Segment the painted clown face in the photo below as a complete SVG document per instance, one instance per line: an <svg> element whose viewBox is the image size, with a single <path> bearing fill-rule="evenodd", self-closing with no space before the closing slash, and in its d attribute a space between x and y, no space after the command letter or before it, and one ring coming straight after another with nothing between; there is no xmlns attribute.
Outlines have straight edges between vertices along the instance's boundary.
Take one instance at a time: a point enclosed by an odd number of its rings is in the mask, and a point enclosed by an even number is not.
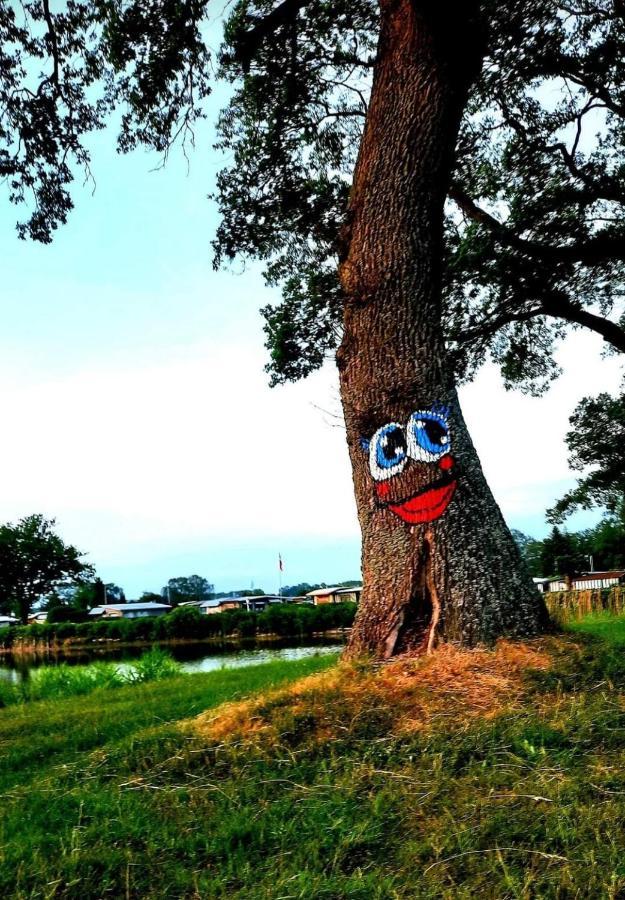
<svg viewBox="0 0 625 900"><path fill-rule="evenodd" d="M437 404L428 410L418 410L411 415L406 426L392 421L378 429L369 441L363 441L363 447L368 450L370 472L374 481L378 502L408 524L427 523L439 518L446 510L457 486L455 461L450 452L451 442L447 407Z"/></svg>

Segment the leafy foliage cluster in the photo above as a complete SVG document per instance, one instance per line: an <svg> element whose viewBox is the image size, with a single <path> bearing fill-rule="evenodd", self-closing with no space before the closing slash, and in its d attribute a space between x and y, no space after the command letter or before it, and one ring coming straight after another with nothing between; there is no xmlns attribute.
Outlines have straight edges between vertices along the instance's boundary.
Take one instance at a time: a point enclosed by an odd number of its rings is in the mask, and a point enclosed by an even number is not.
<svg viewBox="0 0 625 900"><path fill-rule="evenodd" d="M341 227L344 221L351 179L367 109L378 17L376 5L368 0L300 3L296 15L258 44L253 55L245 45L250 23L271 11L272 2L241 2L226 26L220 72L237 85L232 98L219 120L219 148L232 152L232 162L218 176L217 193L222 219L215 241L216 263L243 255L267 261L266 276L269 285L283 285L283 303L265 307L266 333L272 360L268 367L274 382L300 378L318 367L339 341L342 301L337 273Z"/></svg>
<svg viewBox="0 0 625 900"><path fill-rule="evenodd" d="M625 523L625 393L614 397L606 393L602 393L595 397L583 398L570 419L571 428L566 437L571 468L582 473L575 487L561 498L548 513L553 522L560 522L571 512L578 508L588 509L594 506L604 507L621 522Z"/></svg>
<svg viewBox="0 0 625 900"><path fill-rule="evenodd" d="M128 3L117 0L100 0L94 3L70 0L58 11L51 10L49 0L30 0L22 3L0 0L0 174L8 187L11 202L30 206L31 216L18 224L18 235L49 243L58 224L64 224L73 205L69 191L77 171L91 177L88 136L103 128L116 109L120 115L118 149L125 152L141 144L166 154L173 139L192 139L194 121L202 115L201 102L207 96L210 54L199 29L207 4L196 0L172 0Z"/></svg>
<svg viewBox="0 0 625 900"><path fill-rule="evenodd" d="M487 350L501 365L506 381L539 392L558 371L552 356L554 342L569 325L593 328L622 353L625 349L623 286L625 251L625 98L624 80L625 22L622 0L582 0L571 4L540 0L535 3L486 3L491 34L483 71L466 111L459 140L457 166L450 194L454 204L448 219L448 263L446 271L450 337L455 343L460 370L466 373L480 365Z"/></svg>

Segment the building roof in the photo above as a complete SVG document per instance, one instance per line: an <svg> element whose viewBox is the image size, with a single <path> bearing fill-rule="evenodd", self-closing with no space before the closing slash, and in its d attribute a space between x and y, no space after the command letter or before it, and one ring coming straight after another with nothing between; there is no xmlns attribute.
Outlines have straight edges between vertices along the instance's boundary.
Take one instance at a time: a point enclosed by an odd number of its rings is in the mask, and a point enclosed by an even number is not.
<svg viewBox="0 0 625 900"><path fill-rule="evenodd" d="M252 602L280 603L292 598L286 598L282 596L275 595L259 594L260 595L245 596L237 595L203 601L199 604L199 608L216 608L223 604L235 602L242 604L246 604Z"/></svg>
<svg viewBox="0 0 625 900"><path fill-rule="evenodd" d="M237 596L234 597L228 597L206 600L199 603L199 608L216 608L225 603L238 602L243 602L247 599L254 599Z"/></svg>
<svg viewBox="0 0 625 900"><path fill-rule="evenodd" d="M127 611L163 609L171 609L171 604L159 603L150 600L150 602L122 603L108 603L94 607L89 611L89 615L96 614L107 609L112 609L118 611Z"/></svg>
<svg viewBox="0 0 625 900"><path fill-rule="evenodd" d="M322 596L331 594L346 593L350 593L358 590L362 590L362 585L358 585L351 587L342 587L336 586L332 587L320 588L309 591L306 595L307 597L316 596Z"/></svg>
<svg viewBox="0 0 625 900"><path fill-rule="evenodd" d="M590 572L586 572L576 576L572 579L576 581L583 580L598 580L610 578L622 578L625 574L625 570L622 569L618 570L598 571Z"/></svg>

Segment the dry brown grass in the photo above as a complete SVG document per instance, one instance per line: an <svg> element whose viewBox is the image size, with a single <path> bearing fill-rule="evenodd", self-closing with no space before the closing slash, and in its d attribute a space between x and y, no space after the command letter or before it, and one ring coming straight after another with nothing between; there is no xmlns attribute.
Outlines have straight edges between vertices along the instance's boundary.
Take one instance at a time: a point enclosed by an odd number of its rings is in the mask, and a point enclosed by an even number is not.
<svg viewBox="0 0 625 900"><path fill-rule="evenodd" d="M290 686L247 701L230 703L188 721L185 728L210 743L237 742L276 742L291 723L306 717L308 740L327 740L355 730L361 717L385 713L390 734L401 735L429 728L435 723L454 728L468 727L478 717L487 719L518 708L527 698L529 687L528 672L550 668L556 654L575 652L574 642L568 637L548 637L520 643L501 640L494 649L462 650L446 644L429 657L399 659L378 667L344 663L331 671L303 679Z"/></svg>

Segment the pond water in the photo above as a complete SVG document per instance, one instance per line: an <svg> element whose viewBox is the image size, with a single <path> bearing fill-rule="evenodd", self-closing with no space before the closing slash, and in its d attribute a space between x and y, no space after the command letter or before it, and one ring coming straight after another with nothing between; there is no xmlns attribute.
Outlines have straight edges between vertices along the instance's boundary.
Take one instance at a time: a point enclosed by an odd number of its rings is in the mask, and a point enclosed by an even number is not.
<svg viewBox="0 0 625 900"><path fill-rule="evenodd" d="M279 659L299 659L318 654L338 654L344 647L344 641L327 639L300 643L273 641L269 643L250 642L238 644L209 645L205 643L191 644L158 644L181 663L183 671L190 673L215 671L224 668L235 668L257 664ZM149 647L118 648L109 646L82 648L75 650L19 655L8 654L0 657L0 679L16 682L27 680L32 669L64 663L71 665L84 665L97 661L118 662L121 668L125 668L149 649Z"/></svg>

